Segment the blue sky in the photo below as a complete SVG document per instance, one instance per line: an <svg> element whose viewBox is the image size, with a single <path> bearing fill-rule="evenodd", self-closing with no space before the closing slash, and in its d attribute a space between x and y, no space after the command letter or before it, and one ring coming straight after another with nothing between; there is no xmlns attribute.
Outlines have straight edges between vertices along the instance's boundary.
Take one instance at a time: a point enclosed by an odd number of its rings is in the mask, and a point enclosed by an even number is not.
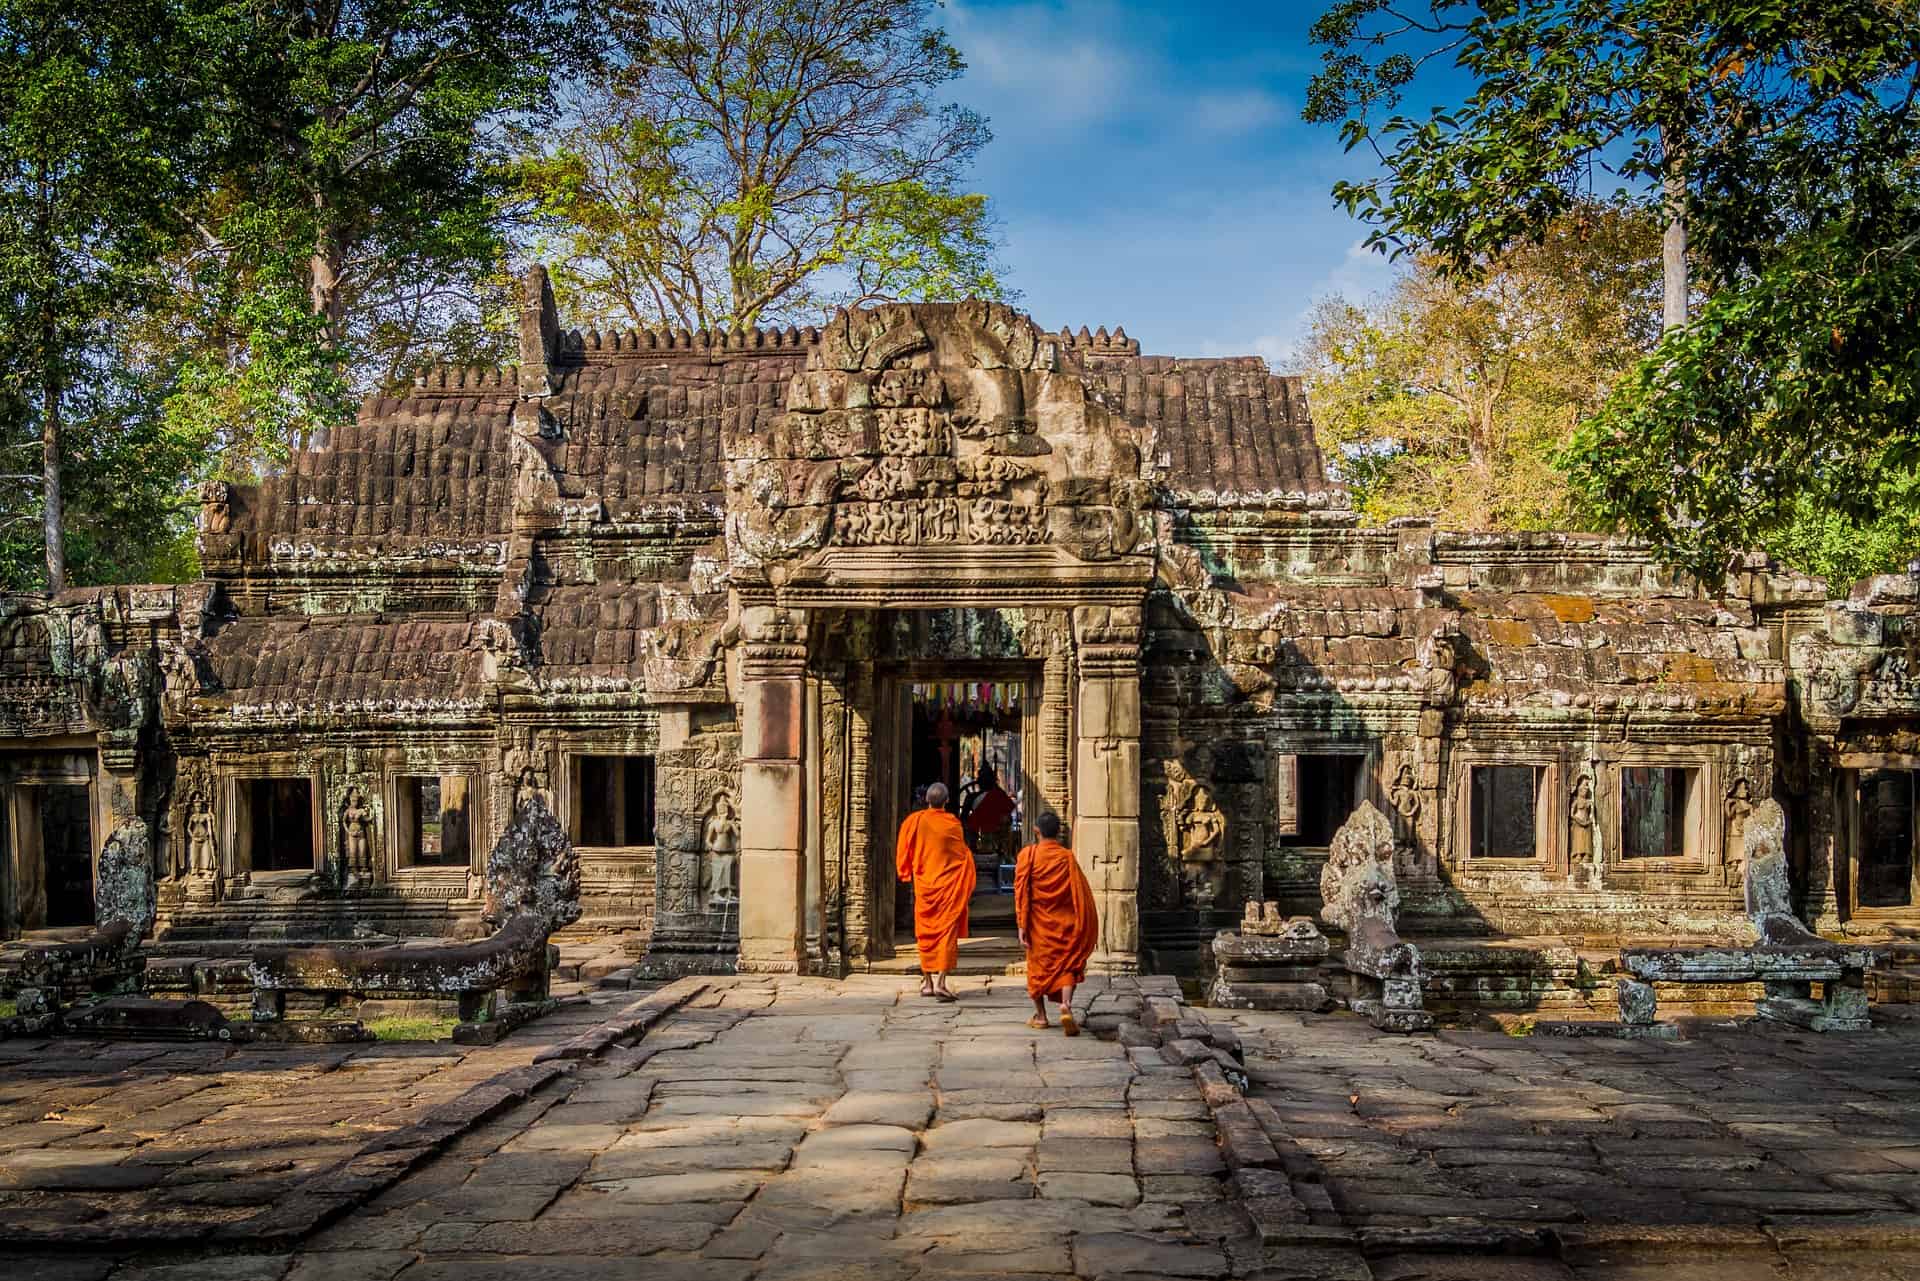
<svg viewBox="0 0 1920 1281"><path fill-rule="evenodd" d="M950 0L939 19L970 66L949 97L987 115L996 136L973 169L974 187L991 195L1003 225L1009 278L1026 310L1046 328L1123 325L1148 353L1197 356L1257 353L1284 370L1313 298L1337 290L1361 297L1386 285L1392 268L1358 247L1366 231L1334 206L1328 190L1337 178L1364 172L1365 160L1343 152L1333 128L1303 123L1300 102L1317 61L1306 31L1323 6L1318 0L1234 3L1200 0L1184 5L1125 0Z"/></svg>

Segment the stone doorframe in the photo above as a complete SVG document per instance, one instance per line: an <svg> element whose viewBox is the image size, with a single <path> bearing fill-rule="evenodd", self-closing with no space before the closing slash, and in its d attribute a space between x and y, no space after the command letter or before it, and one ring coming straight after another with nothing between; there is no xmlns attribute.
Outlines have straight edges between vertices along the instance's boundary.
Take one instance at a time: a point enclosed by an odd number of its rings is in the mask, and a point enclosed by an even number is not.
<svg viewBox="0 0 1920 1281"><path fill-rule="evenodd" d="M808 853L821 820L820 736L809 723L807 681L810 614L815 611L974 608L1040 608L1070 611L1075 681L1070 729L1070 824L1075 850L1097 893L1102 935L1090 968L1109 973L1137 972L1140 784L1140 682L1143 615L1152 564L1145 560L1082 562L1061 548L956 548L834 549L780 582L740 583L733 588L733 611L740 622L741 826L739 971L792 974L808 970Z"/></svg>

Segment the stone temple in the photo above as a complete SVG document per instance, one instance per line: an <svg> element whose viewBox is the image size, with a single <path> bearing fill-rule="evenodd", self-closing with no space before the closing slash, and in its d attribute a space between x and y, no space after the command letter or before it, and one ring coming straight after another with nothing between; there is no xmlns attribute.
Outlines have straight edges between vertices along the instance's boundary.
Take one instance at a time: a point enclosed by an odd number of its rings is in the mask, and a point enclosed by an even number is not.
<svg viewBox="0 0 1920 1281"><path fill-rule="evenodd" d="M209 486L199 520L204 579L191 585L99 588L0 601L0 931L12 938L90 922L93 860L118 821L150 822L159 881L157 947L194 955L251 939L470 936L479 928L482 858L520 799L543 796L580 850L586 930L624 933L655 970L844 973L903 963L911 909L893 874L893 834L919 786L995 760L1026 817L1057 810L1101 900L1100 970L1196 973L1214 934L1260 900L1312 916L1330 838L1362 800L1392 823L1402 933L1468 942L1428 958L1480 996L1567 986L1589 953L1635 939L1750 940L1743 902L1742 825L1768 797L1785 806L1797 907L1816 930L1884 939L1920 925L1915 779L1920 777L1920 604L1913 578L1876 579L1835 601L1824 584L1750 555L1707 591L1622 541L1586 534L1445 532L1418 521L1362 527L1317 445L1301 383L1253 359L1147 357L1124 331L1048 331L1002 304L883 305L835 315L823 328L731 334L568 332L534 269L514 369L444 369L298 455L260 486Z"/></svg>

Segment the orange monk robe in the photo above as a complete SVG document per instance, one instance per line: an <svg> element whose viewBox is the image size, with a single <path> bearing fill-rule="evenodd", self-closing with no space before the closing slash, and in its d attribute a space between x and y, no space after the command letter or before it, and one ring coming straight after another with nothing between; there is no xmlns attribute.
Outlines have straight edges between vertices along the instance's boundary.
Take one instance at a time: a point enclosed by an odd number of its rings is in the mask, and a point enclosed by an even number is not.
<svg viewBox="0 0 1920 1281"><path fill-rule="evenodd" d="M976 884L975 864L958 818L945 810L926 808L912 813L901 826L897 844L897 864L900 880L914 884L915 931L921 970L929 972L946 972L956 969L959 940L968 932L968 906Z"/></svg>
<svg viewBox="0 0 1920 1281"><path fill-rule="evenodd" d="M1015 919L1025 939L1027 954L1027 986L1030 997L1046 996L1057 1001L1061 989L1084 981L1087 961L1096 948L1099 931L1097 909L1093 892L1073 853L1055 840L1044 839L1018 852L1015 875Z"/></svg>

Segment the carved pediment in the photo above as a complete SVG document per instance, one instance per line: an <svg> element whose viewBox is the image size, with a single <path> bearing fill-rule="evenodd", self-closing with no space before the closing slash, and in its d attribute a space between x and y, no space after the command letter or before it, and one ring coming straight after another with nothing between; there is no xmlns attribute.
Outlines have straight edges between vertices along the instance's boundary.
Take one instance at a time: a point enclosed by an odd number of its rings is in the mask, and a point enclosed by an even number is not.
<svg viewBox="0 0 1920 1281"><path fill-rule="evenodd" d="M725 433L729 556L737 566L811 559L830 548L988 548L1055 546L1086 562L1136 555L1151 532L1140 516L1147 494L1137 433L1089 396L1082 375L1063 367L1056 342L1024 316L1000 304L976 303L892 305L841 313L826 327L804 370L790 379L785 412L768 431L737 422Z"/></svg>

